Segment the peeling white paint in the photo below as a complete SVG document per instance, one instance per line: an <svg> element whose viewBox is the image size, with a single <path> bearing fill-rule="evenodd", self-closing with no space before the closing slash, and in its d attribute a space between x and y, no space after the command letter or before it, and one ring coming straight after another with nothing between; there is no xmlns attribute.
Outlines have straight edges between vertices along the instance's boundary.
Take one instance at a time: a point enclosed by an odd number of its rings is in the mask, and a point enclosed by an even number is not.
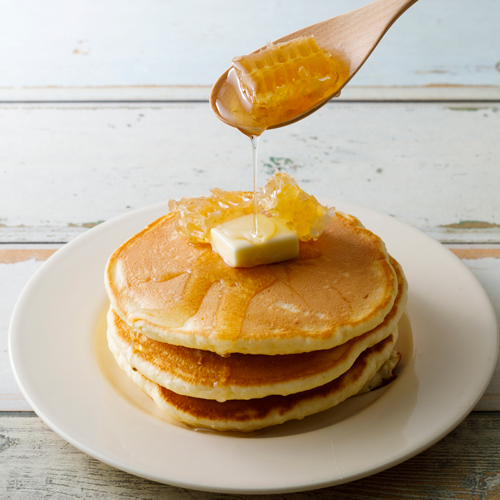
<svg viewBox="0 0 500 500"><path fill-rule="evenodd" d="M500 473L495 473L495 474L484 479L487 486L487 490L489 491L499 486L500 486Z"/></svg>

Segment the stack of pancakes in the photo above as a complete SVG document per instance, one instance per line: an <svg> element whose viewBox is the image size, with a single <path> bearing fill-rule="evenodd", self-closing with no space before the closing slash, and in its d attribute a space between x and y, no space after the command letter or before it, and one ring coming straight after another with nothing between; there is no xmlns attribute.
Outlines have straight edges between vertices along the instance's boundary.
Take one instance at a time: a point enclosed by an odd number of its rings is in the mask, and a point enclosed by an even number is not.
<svg viewBox="0 0 500 500"><path fill-rule="evenodd" d="M393 349L397 338L397 325L406 305L407 287L402 268L388 254L381 239L363 227L356 218L337 212L319 239L301 244L299 258L290 261L246 269L228 267L208 244L191 244L176 231L174 217L166 214L119 247L111 257L106 268L105 281L111 305L108 315L108 343L120 368L169 415L191 426L221 430L251 431L313 414L336 405L351 396L371 389L387 381L400 357Z"/></svg>

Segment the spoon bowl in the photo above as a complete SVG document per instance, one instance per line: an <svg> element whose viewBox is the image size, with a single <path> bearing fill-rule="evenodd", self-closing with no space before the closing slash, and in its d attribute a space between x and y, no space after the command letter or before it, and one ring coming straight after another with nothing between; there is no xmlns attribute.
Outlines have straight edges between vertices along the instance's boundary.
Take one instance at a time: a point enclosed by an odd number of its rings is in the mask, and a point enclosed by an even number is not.
<svg viewBox="0 0 500 500"><path fill-rule="evenodd" d="M295 122L304 118L318 109L334 97L339 95L342 88L348 83L361 67L394 22L410 7L419 0L376 0L366 6L307 27L276 40L275 44L287 42L300 37L308 37L313 35L319 47L344 63L349 66L349 76L334 93L303 112L284 122L271 125L269 129L281 127ZM217 104L219 92L227 80L230 68L217 81L211 90L210 101L211 107L218 117L230 125L237 126L221 116Z"/></svg>

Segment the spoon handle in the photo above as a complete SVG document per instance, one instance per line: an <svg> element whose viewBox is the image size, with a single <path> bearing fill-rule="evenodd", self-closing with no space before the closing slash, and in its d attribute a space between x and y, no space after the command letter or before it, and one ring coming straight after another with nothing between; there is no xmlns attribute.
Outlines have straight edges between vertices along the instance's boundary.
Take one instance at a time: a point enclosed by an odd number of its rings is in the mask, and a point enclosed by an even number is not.
<svg viewBox="0 0 500 500"><path fill-rule="evenodd" d="M346 56L350 63L350 79L359 69L394 22L410 7L419 0L377 0L369 4L357 9L305 28L281 38L275 42L285 42L301 36L307 36L314 35L319 46L335 55L342 53Z"/></svg>
<svg viewBox="0 0 500 500"><path fill-rule="evenodd" d="M385 34L395 21L410 7L418 0L376 0L374 2L352 12L349 18L350 29L355 29L355 25L359 24L359 44L357 44L358 50L352 50L352 56L348 55L355 72L362 65ZM352 47L355 49L356 45Z"/></svg>

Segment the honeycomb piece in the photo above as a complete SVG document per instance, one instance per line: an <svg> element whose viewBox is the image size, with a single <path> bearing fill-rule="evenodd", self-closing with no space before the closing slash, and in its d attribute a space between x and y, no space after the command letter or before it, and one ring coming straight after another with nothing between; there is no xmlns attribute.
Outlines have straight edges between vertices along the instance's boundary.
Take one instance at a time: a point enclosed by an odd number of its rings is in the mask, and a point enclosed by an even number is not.
<svg viewBox="0 0 500 500"><path fill-rule="evenodd" d="M291 41L275 45L271 43L265 48L255 53L245 56L234 58L232 62L237 72L244 98L252 104L255 112L261 112L265 110L285 105L289 108L299 110L307 110L332 94L339 78L340 66L336 59L318 47L313 36L297 38Z"/></svg>
<svg viewBox="0 0 500 500"><path fill-rule="evenodd" d="M294 178L283 172L276 171L266 185L260 192L257 199L259 207L277 218L296 234L301 241L317 240L335 212L334 208L325 207L318 202L314 196L308 194L300 188Z"/></svg>
<svg viewBox="0 0 500 500"><path fill-rule="evenodd" d="M266 184L257 195L257 202L259 211L275 217L293 231L301 241L307 241L311 239L317 240L335 212L333 208L325 207L318 203L314 196L308 194L300 188L295 180L289 175L283 172L276 171ZM211 195L207 197L187 197L177 201L169 200L169 209L175 215L177 231L193 243L210 243L210 230L224 222L246 215L253 214L253 193L241 191L223 191L218 188L211 190Z"/></svg>
<svg viewBox="0 0 500 500"><path fill-rule="evenodd" d="M175 214L177 231L186 237L191 243L210 243L210 230L223 222L234 218L253 213L253 193L238 191L223 191L216 188L211 191L211 195L207 197L190 197L182 198L180 201L170 200L168 204L170 211Z"/></svg>

